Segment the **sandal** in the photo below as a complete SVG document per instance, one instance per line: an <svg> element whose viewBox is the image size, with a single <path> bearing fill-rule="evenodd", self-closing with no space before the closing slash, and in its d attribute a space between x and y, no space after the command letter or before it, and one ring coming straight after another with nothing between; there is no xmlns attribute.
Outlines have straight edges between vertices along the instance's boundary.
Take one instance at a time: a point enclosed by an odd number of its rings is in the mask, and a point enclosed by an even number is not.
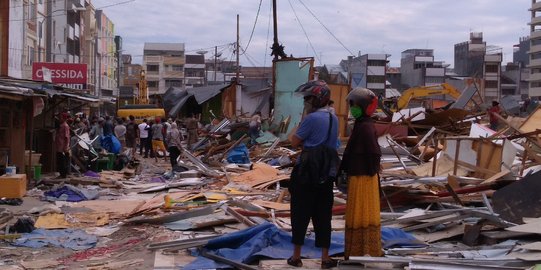
<svg viewBox="0 0 541 270"><path fill-rule="evenodd" d="M328 259L330 260L322 261L321 262L321 269L329 269L335 267L337 267L338 263L338 260L332 259Z"/></svg>
<svg viewBox="0 0 541 270"><path fill-rule="evenodd" d="M291 257L287 259L287 264L295 267L302 267L303 265L302 261L299 257L299 259L293 259L293 257Z"/></svg>

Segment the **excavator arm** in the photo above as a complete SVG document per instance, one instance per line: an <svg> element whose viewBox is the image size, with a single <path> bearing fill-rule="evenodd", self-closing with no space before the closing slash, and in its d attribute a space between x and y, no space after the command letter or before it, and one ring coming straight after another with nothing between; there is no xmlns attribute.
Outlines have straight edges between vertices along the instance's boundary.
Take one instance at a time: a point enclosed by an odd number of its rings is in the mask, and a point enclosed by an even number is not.
<svg viewBox="0 0 541 270"><path fill-rule="evenodd" d="M400 110L406 108L412 98L424 97L436 95L449 95L456 99L461 95L460 91L459 91L451 85L444 82L443 84L431 86L427 86L413 87L408 89L403 92L401 96L397 101L397 109Z"/></svg>

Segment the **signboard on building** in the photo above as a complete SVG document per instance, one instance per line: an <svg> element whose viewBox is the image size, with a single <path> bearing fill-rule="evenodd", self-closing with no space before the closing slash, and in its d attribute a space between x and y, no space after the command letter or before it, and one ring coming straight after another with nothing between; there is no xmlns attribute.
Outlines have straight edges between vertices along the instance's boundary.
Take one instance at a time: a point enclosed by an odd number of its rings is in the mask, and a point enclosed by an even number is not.
<svg viewBox="0 0 541 270"><path fill-rule="evenodd" d="M42 62L40 63L33 63L32 70L32 79L34 80L45 81L44 74L43 70L50 70L50 76L52 83L61 85L68 88L76 89L80 89L82 90L87 88L87 64L65 63L48 63Z"/></svg>

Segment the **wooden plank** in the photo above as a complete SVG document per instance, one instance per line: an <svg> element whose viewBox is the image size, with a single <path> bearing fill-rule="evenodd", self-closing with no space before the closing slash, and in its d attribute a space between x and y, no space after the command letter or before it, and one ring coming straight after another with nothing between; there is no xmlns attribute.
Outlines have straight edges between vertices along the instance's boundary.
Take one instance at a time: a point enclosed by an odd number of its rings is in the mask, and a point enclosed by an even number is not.
<svg viewBox="0 0 541 270"><path fill-rule="evenodd" d="M487 179L481 183L479 184L481 185L488 184L493 182L503 177L504 176L508 175L510 172L507 170L505 169L500 172L495 174Z"/></svg>
<svg viewBox="0 0 541 270"><path fill-rule="evenodd" d="M280 203L267 201L259 200L253 200L252 203L266 208L273 209L280 211L289 211L290 209L290 204L288 203Z"/></svg>

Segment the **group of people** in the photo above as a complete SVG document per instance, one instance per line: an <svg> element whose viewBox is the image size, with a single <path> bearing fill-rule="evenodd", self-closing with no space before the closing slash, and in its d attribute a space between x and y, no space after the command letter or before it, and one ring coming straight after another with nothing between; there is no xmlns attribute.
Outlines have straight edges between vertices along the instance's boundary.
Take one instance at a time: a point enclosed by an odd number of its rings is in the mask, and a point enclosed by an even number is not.
<svg viewBox="0 0 541 270"><path fill-rule="evenodd" d="M382 256L380 212L379 177L381 153L372 116L377 106L377 98L373 92L365 88L354 88L347 97L351 114L355 119L354 127L341 161L339 160L337 151L338 143L338 120L330 103L330 89L324 81L311 81L300 86L296 92L304 96L305 115L296 130L290 134L289 139L293 147L302 146L302 151L292 172L289 188L291 199L290 204L291 214L293 254L286 262L291 266L302 267L301 253L308 225L311 219L315 233L315 246L321 248L321 268L326 269L337 266L337 261L328 256L331 239L331 226L333 198L333 183L339 175L346 174L348 178L344 258L352 256Z"/></svg>
<svg viewBox="0 0 541 270"><path fill-rule="evenodd" d="M161 155L166 160L169 153L169 159L173 168L177 165L177 159L181 152L183 137L177 122L170 118L167 120L157 117L153 119L144 119L142 123L138 124L132 114L128 119L120 118L114 118L110 116L100 117L93 117L89 120L84 114L79 114L72 117L68 112L64 112L57 115L57 130L55 138L57 157L57 168L61 178L65 178L70 170L70 148L79 141L78 137L74 134L81 135L87 133L93 147L98 153L102 151L103 147L100 139L108 136L112 136L116 138L120 144L120 153L127 149L132 149L131 153L136 153L139 147L139 154L145 158L157 158ZM191 129L192 141L197 135L197 121L195 127Z"/></svg>

